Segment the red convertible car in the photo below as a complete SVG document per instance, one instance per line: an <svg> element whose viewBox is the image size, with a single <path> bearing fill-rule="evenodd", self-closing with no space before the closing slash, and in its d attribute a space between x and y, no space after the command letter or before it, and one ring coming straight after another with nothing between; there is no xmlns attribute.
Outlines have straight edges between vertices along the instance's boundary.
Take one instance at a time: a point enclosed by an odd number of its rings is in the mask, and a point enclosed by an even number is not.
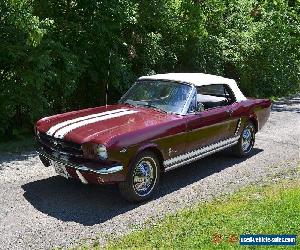
<svg viewBox="0 0 300 250"><path fill-rule="evenodd" d="M253 148L256 134L266 122L269 116L271 103L269 99L249 99L244 96L234 80L212 75L197 73L171 73L141 77L124 95L117 104L75 111L43 118L37 122L35 128L38 145L38 152L41 160L45 166L53 165L57 173L67 178L77 179L84 183L104 184L118 183L121 194L130 201L141 201L149 198L158 187L161 173L182 166L229 147L240 157L248 156Z"/></svg>

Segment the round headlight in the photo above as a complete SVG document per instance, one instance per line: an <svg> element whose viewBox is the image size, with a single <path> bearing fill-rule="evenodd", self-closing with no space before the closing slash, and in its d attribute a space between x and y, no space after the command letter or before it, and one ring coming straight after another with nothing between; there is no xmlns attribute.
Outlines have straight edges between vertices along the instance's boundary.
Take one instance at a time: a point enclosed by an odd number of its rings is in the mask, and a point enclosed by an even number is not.
<svg viewBox="0 0 300 250"><path fill-rule="evenodd" d="M98 145L96 149L96 153L101 160L106 160L108 157L107 150L105 146L103 145Z"/></svg>

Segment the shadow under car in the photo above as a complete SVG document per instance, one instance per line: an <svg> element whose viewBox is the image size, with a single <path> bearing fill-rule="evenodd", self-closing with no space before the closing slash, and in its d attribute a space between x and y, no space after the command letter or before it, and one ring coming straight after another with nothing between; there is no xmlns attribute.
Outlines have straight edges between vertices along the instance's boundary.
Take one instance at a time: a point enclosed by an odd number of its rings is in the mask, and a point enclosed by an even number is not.
<svg viewBox="0 0 300 250"><path fill-rule="evenodd" d="M105 186L97 185L84 185L79 182L67 180L59 176L55 176L48 178L28 183L22 186L23 190L25 191L24 196L29 203L41 212L49 215L63 221L72 221L89 226L102 223L118 215L131 210L144 203L129 203L120 196L117 185L109 185ZM157 199L204 178L241 162L246 159L233 157L225 151L223 151L182 167L163 174L158 191L154 195L153 199ZM251 157L263 151L263 150L254 147Z"/></svg>

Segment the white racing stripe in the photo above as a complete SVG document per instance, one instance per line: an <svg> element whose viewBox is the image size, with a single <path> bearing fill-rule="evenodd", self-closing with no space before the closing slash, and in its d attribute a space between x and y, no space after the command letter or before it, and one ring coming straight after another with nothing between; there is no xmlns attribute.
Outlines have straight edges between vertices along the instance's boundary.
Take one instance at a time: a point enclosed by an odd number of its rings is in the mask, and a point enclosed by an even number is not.
<svg viewBox="0 0 300 250"><path fill-rule="evenodd" d="M47 132L47 136L48 135L52 136L58 130L64 127L81 121L89 119L94 118L111 114L117 113L123 111L128 111L128 109L115 109L117 110L113 110L100 113L84 116L69 120L59 123L50 128Z"/></svg>
<svg viewBox="0 0 300 250"><path fill-rule="evenodd" d="M117 113L107 115L93 118L91 119L81 121L62 128L63 129L58 130L53 136L57 138L62 138L68 133L73 130L78 128L89 124L94 123L105 120L126 115L132 114L137 112L139 111L133 111L127 110L129 111L125 111Z"/></svg>

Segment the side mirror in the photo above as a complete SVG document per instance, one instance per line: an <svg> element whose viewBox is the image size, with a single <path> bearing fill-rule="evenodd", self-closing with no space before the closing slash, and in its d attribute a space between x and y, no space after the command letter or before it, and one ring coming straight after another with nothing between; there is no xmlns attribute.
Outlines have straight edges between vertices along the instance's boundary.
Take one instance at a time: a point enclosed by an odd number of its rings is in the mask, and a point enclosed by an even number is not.
<svg viewBox="0 0 300 250"><path fill-rule="evenodd" d="M204 105L200 102L197 102L196 112L201 112L205 110L205 109Z"/></svg>

